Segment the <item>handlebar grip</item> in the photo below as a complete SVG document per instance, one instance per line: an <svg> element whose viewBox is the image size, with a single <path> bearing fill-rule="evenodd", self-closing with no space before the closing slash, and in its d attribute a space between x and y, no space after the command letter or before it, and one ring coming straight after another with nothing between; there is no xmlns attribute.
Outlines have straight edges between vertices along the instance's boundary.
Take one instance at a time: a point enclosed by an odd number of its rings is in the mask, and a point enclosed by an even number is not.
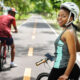
<svg viewBox="0 0 80 80"><path fill-rule="evenodd" d="M38 62L36 62L36 66L40 66L39 65L46 62L47 60L48 59L43 59Z"/></svg>

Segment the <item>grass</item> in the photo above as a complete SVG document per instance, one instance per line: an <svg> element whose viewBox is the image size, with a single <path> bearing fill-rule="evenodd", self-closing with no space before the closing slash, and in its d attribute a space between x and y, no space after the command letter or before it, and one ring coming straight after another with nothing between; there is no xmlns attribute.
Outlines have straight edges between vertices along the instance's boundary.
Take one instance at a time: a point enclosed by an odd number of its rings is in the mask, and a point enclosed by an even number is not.
<svg viewBox="0 0 80 80"><path fill-rule="evenodd" d="M16 16L16 24L17 26L21 24L31 16L30 14L26 15L22 15L19 21L19 18L18 20L19 15L17 13Z"/></svg>
<svg viewBox="0 0 80 80"><path fill-rule="evenodd" d="M31 16L30 14L26 14L25 16L24 14L20 16L20 20L27 19ZM19 20L19 14L16 14L15 18L16 16L16 20Z"/></svg>
<svg viewBox="0 0 80 80"><path fill-rule="evenodd" d="M47 16L43 15L43 19L44 17L50 25L54 28L56 29L60 29L60 28L57 22L57 17L55 13L51 18L51 16Z"/></svg>

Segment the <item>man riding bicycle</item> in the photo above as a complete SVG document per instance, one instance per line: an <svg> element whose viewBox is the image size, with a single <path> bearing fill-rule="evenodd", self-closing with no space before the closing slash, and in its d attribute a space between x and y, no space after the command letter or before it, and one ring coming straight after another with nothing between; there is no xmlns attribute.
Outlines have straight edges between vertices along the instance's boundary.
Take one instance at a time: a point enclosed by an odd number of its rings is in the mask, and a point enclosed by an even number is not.
<svg viewBox="0 0 80 80"><path fill-rule="evenodd" d="M11 46L11 60L10 67L15 67L16 65L14 63L15 49L15 47L13 39L11 33L11 25L13 25L14 29L14 33L17 33L18 31L16 26L16 22L15 17L16 12L15 8L10 8L8 11L8 15L1 15L0 18L0 38L1 42L7 41L6 42L6 44ZM0 52L1 50L1 43L0 45Z"/></svg>

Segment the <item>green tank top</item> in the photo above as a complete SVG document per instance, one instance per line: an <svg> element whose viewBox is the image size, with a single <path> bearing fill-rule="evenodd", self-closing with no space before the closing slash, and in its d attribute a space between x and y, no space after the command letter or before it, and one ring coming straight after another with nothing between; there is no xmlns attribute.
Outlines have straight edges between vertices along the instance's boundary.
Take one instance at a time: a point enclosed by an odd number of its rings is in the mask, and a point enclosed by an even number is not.
<svg viewBox="0 0 80 80"><path fill-rule="evenodd" d="M55 44L55 57L54 68L62 68L67 67L69 59L70 55L69 57L69 52L67 44L62 41L61 38L62 34L68 29L65 29L59 36L56 40L54 44ZM72 27L71 25L70 27ZM68 28L69 28L69 27L68 26Z"/></svg>

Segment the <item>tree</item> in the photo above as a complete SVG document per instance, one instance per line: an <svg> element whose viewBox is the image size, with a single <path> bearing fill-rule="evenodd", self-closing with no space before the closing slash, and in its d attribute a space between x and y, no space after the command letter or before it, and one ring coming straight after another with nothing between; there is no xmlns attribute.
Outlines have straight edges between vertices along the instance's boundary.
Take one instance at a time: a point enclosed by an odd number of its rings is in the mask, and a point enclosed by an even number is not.
<svg viewBox="0 0 80 80"><path fill-rule="evenodd" d="M4 1L5 5L6 6L15 7L18 12L19 16L19 20L21 16L23 14L27 14L27 13L29 10L30 0L25 1L27 0L6 0Z"/></svg>

